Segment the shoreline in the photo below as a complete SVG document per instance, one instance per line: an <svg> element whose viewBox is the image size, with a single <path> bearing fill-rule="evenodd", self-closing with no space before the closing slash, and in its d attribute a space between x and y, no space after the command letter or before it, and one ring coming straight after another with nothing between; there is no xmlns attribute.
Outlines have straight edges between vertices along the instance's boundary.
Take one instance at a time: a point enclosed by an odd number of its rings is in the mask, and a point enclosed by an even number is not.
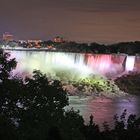
<svg viewBox="0 0 140 140"><path fill-rule="evenodd" d="M81 53L91 54L104 55L102 54L109 55L117 55L128 56L132 56L124 53L97 53L89 52L75 51L66 51L53 49L43 48L20 48L16 47L18 48L0 48L0 49L8 51L31 51L42 52L40 51L49 52L54 52L69 53L79 53L83 54ZM131 55L134 56L140 56L136 54L133 54L135 55Z"/></svg>

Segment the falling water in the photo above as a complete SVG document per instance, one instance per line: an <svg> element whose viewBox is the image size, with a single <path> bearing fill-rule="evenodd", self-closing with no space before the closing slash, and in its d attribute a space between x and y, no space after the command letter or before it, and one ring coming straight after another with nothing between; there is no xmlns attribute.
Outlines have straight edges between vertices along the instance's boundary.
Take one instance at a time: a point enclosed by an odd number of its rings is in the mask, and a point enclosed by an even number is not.
<svg viewBox="0 0 140 140"><path fill-rule="evenodd" d="M70 70L80 75L82 75L97 74L105 76L110 78L118 75L122 73L126 70L133 70L134 64L134 58L136 57L129 57L126 59L125 66L123 65L126 56L124 55L106 54L108 55L102 54L89 54L75 53L71 53L51 52L39 52L33 51L35 52L27 51L11 51L11 57L15 57L18 63L17 66L16 70L13 72L17 73L28 74L26 73L31 74L34 69L40 70L41 71L45 73L49 73L54 75L56 71L63 70L61 69Z"/></svg>
<svg viewBox="0 0 140 140"><path fill-rule="evenodd" d="M134 70L135 60L135 56L127 56L126 61L125 69L127 72L132 71Z"/></svg>

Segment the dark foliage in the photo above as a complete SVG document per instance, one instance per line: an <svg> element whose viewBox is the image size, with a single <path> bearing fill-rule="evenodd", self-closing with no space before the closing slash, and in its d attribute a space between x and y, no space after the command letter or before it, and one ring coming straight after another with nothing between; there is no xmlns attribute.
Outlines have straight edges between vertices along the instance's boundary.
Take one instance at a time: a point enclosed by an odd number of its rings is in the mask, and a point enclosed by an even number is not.
<svg viewBox="0 0 140 140"><path fill-rule="evenodd" d="M115 82L121 90L125 91L126 92L131 94L140 95L140 73L135 72L131 72L127 74L117 78L115 81Z"/></svg>
<svg viewBox="0 0 140 140"><path fill-rule="evenodd" d="M73 110L67 111L64 110L64 107L68 105L68 98L65 90L63 90L61 82L56 80L52 81L49 81L46 75L41 73L40 71L34 71L32 78L26 78L25 80L14 77L10 75L11 70L16 67L16 63L14 59L9 60L9 54L2 51L0 53L0 60L1 64L0 71L1 76L0 79L0 115L2 115L9 125L7 129L11 128L11 122L16 132L16 138L23 140L35 139L38 140L44 140L49 137L50 140L50 133L59 133L56 128L60 128L60 132L62 133L62 138L69 140L69 139L73 140L77 139L74 137L82 138L79 128L84 125L83 119L78 113ZM1 137L6 134L2 130L1 132ZM1 125L2 129L5 125Z"/></svg>

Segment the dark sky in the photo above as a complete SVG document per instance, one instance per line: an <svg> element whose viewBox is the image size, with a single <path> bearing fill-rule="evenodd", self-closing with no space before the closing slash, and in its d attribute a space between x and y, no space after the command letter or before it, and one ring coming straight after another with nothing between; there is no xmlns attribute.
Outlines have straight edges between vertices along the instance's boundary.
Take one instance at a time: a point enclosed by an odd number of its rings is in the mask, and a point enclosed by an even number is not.
<svg viewBox="0 0 140 140"><path fill-rule="evenodd" d="M90 42L95 41L101 43L110 43L124 41L131 41L140 40L140 0L0 0L0 35L4 32L9 32L15 35L16 39L42 39L46 40L51 39L55 36L58 35L62 36L68 40L71 40L85 42Z"/></svg>

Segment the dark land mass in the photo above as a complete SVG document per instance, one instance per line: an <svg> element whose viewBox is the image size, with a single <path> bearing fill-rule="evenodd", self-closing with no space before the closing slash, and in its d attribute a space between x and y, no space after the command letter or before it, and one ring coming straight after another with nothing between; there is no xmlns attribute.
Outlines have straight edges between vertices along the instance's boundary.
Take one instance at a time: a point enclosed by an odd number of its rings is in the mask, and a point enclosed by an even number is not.
<svg viewBox="0 0 140 140"><path fill-rule="evenodd" d="M115 81L115 82L121 90L126 92L127 93L134 95L140 95L140 73L135 72L131 72L129 73L117 78Z"/></svg>
<svg viewBox="0 0 140 140"><path fill-rule="evenodd" d="M18 48L28 48L28 49L32 48L37 48L39 50L44 49L50 51L68 52L84 53L88 53L105 54L109 54L116 53L114 54L124 53L130 55L139 55L140 53L140 41L130 42L122 42L114 44L109 45L94 43L86 44L88 43L79 43L71 41L55 42L54 42L50 40L48 41L44 41L36 43L34 42L28 42L10 41L0 41L0 47L2 47L7 48L5 47L9 46L13 48L14 48L18 46Z"/></svg>

